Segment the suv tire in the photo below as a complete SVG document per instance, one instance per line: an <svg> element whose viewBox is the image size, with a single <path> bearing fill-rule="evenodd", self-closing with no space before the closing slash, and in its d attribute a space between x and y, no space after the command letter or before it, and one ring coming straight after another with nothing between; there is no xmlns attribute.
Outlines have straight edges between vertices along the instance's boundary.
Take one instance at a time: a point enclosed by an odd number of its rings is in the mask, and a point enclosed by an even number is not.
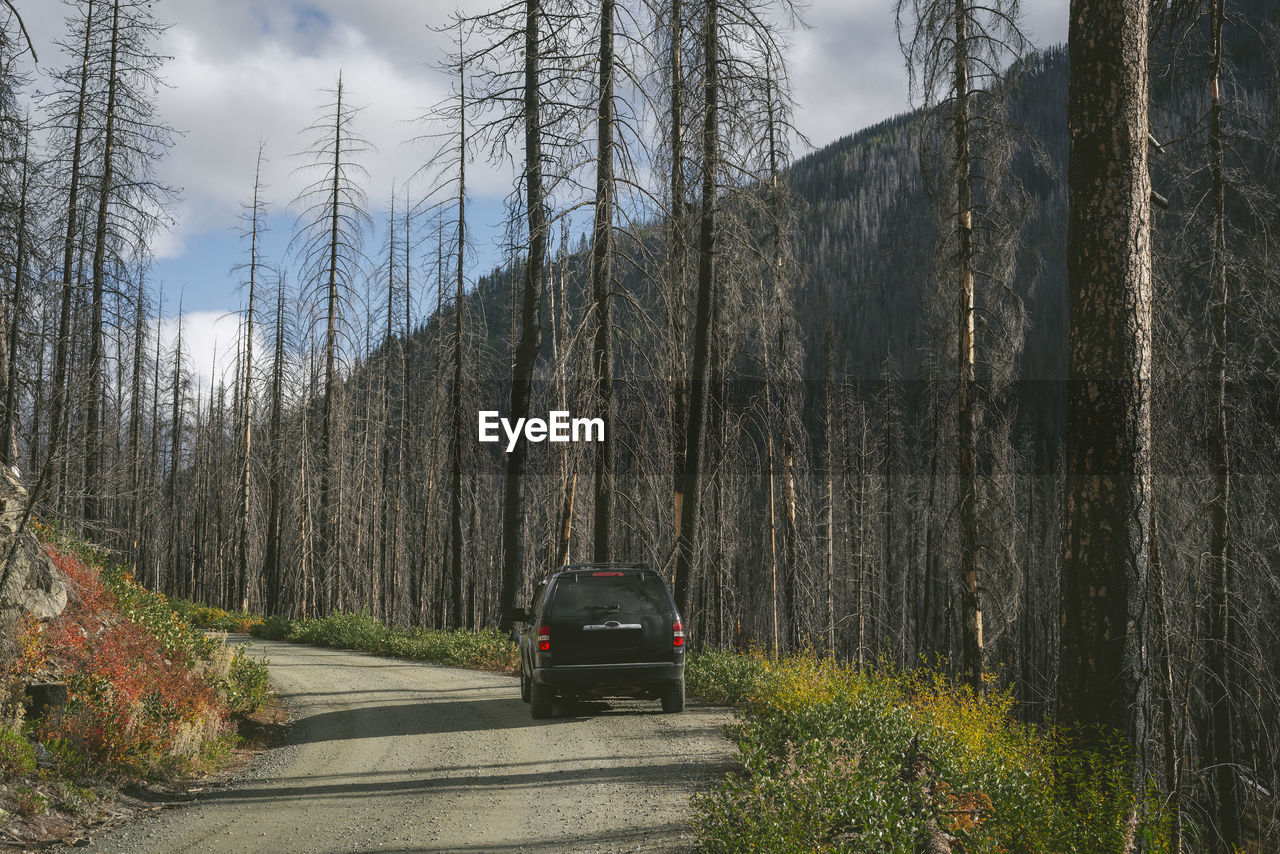
<svg viewBox="0 0 1280 854"><path fill-rule="evenodd" d="M663 693L661 699L663 713L679 713L684 711L685 705L685 683L682 679L668 684Z"/></svg>
<svg viewBox="0 0 1280 854"><path fill-rule="evenodd" d="M530 688L531 715L533 719L547 719L553 717L554 692L552 687L532 682Z"/></svg>
<svg viewBox="0 0 1280 854"><path fill-rule="evenodd" d="M520 672L520 678L521 700L526 703L531 702L531 681L526 672L522 661Z"/></svg>

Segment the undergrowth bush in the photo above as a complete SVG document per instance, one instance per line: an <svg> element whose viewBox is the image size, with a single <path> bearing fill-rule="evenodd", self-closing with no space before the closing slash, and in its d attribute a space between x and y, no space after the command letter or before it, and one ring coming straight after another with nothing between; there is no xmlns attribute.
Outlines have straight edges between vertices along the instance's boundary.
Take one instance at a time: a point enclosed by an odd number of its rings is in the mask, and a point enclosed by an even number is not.
<svg viewBox="0 0 1280 854"><path fill-rule="evenodd" d="M774 664L759 656L716 653L691 658L689 678L731 697L737 691L744 703L729 733L738 743L742 772L729 777L710 793L695 798L695 827L707 852L913 852L934 828L955 836L964 852L1095 854L1120 850L1133 802L1121 777L1125 763L1121 747L1092 753L1073 751L1053 736L1011 719L1012 697L1005 691L982 698L935 675L858 671L806 654ZM1143 803L1145 851L1160 851L1164 817L1154 796Z"/></svg>
<svg viewBox="0 0 1280 854"><path fill-rule="evenodd" d="M28 774L35 770L36 763L34 746L15 728L0 722L0 778L9 778Z"/></svg>
<svg viewBox="0 0 1280 854"><path fill-rule="evenodd" d="M268 667L266 663L248 656L242 647L235 647L228 675L223 685L223 690L228 706L233 713L244 714L251 714L267 703L271 696Z"/></svg>
<svg viewBox="0 0 1280 854"><path fill-rule="evenodd" d="M756 695L763 689L763 682L769 674L768 661L762 652L756 651L745 653L721 650L691 651L687 656L685 674L687 691L712 704L735 706Z"/></svg>
<svg viewBox="0 0 1280 854"><path fill-rule="evenodd" d="M205 605L182 599L175 599L170 602L170 607L190 624L201 629L213 631L241 633L250 633L255 625L260 625L263 621L260 616L244 611L227 611L221 608Z"/></svg>
<svg viewBox="0 0 1280 854"><path fill-rule="evenodd" d="M419 660L454 666L513 673L518 667L518 653L510 636L495 629L454 631L388 626L366 613L354 614L336 614L321 618L295 621L273 616L252 627L252 635L268 639L368 652L373 654Z"/></svg>
<svg viewBox="0 0 1280 854"><path fill-rule="evenodd" d="M174 611L165 597L140 587L123 568L105 568L107 555L57 530L37 526L49 555L67 583L68 603L63 613L49 623L24 622L18 656L3 674L8 684L61 679L67 682L67 703L58 712L27 723L20 740L38 739L53 770L50 776L70 779L104 770L126 776L164 775L203 767L212 756L225 753L234 737L229 715L254 711L267 697L266 667L192 626ZM23 763L6 734L0 732L0 763L6 776L21 775Z"/></svg>

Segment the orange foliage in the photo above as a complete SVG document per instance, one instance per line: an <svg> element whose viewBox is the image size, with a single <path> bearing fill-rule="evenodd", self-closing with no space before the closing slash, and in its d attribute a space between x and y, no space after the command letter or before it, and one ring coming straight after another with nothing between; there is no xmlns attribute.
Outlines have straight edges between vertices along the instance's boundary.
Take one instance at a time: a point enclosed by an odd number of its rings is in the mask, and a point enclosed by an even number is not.
<svg viewBox="0 0 1280 854"><path fill-rule="evenodd" d="M75 555L47 546L48 553L67 581L68 603L63 613L43 630L43 644L51 664L68 679L68 703L62 714L39 723L41 739L57 739L74 745L102 763L149 771L175 756L184 732L205 729L212 720L217 727L224 713L210 678L169 658L157 638L116 612L116 598L95 569L86 565Z"/></svg>

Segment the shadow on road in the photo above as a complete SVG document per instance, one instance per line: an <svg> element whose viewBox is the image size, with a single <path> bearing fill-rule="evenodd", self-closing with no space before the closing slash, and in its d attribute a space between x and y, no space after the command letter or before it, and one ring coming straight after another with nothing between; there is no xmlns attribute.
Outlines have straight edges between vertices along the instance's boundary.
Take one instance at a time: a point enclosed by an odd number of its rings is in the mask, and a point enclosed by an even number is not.
<svg viewBox="0 0 1280 854"><path fill-rule="evenodd" d="M448 699L375 705L364 704L362 690L349 694L354 708L323 712L297 718L293 724L290 741L301 744L338 740L430 735L531 727L541 723L556 723L555 719L543 722L532 721L518 697L489 698L457 701Z"/></svg>
<svg viewBox="0 0 1280 854"><path fill-rule="evenodd" d="M640 850L662 852L691 850L692 841L687 837L689 826L676 823L662 823L627 831L611 830L606 840L595 834L566 834L540 838L525 837L484 844L451 845L447 847L434 847L428 844L418 847L398 849L379 849L385 854L436 854L440 852L457 852L461 854L482 854L486 852L557 852L581 850L581 846L600 846L601 850Z"/></svg>
<svg viewBox="0 0 1280 854"><path fill-rule="evenodd" d="M386 703L379 705L364 704L365 690L348 694L353 708L324 712L298 717L291 726L290 743L300 744L356 738L381 738L516 729L562 725L597 717L661 715L658 704L645 701L617 703L602 700L557 702L555 717L533 721L526 705L513 696L460 700L444 697L423 702ZM687 719L680 716L670 716L673 725L683 724ZM420 692L419 696L432 696L440 692Z"/></svg>
<svg viewBox="0 0 1280 854"><path fill-rule="evenodd" d="M248 787L209 792L199 798L202 804L242 805L265 801L282 803L331 798L358 798L362 801L378 797L475 790L591 786L603 783L623 784L635 787L664 787L670 779L712 777L727 767L722 759L688 760L594 768L575 767L486 773L473 773L487 766L407 770L401 773L410 779L392 780L369 780L365 774L356 774L347 782L307 783L305 779L293 777L264 782L279 785L252 785Z"/></svg>

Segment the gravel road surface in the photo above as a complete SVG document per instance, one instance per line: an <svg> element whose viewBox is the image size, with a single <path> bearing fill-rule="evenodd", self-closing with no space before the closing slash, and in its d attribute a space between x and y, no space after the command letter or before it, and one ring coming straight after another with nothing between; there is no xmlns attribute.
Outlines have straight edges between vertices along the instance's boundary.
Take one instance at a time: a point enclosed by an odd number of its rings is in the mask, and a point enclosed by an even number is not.
<svg viewBox="0 0 1280 854"><path fill-rule="evenodd" d="M191 804L168 810L94 838L88 850L123 852L243 852L274 854L371 851L530 852L685 852L695 848L689 821L688 796L707 787L731 765L732 746L720 735L728 710L694 705L681 715L663 715L656 701L605 701L558 707L555 719L534 722L513 677L246 638L253 651L268 657L274 685L293 715L285 745L262 754L230 786L202 791Z"/></svg>

